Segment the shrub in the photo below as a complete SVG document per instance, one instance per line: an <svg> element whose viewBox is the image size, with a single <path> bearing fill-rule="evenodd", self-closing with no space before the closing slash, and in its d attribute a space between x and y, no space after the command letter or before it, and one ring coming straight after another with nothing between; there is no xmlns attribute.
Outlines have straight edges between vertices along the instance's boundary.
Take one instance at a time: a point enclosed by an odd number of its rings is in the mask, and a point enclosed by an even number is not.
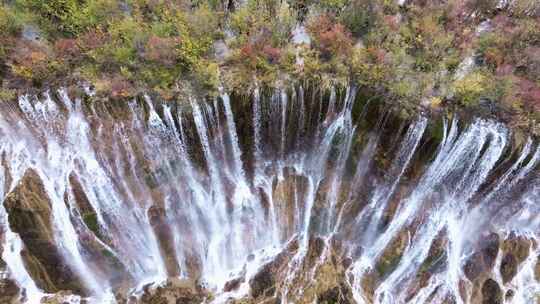
<svg viewBox="0 0 540 304"><path fill-rule="evenodd" d="M0 102L3 101L8 101L12 100L16 98L16 91L11 89L5 88L0 87Z"/></svg>
<svg viewBox="0 0 540 304"><path fill-rule="evenodd" d="M175 53L176 47L179 43L179 38L162 38L155 36L153 36L147 41L144 53L144 57L146 60L155 62L164 65L173 65L176 61L176 57Z"/></svg>
<svg viewBox="0 0 540 304"><path fill-rule="evenodd" d="M468 0L466 1L465 1L467 9L471 12L475 13L481 17L488 17L492 15L495 11L499 2L499 0Z"/></svg>
<svg viewBox="0 0 540 304"><path fill-rule="evenodd" d="M64 35L71 36L75 35L80 31L75 17L80 9L79 1L75 0L50 0L46 1L38 0L16 0L16 5L20 6L29 13L36 15L36 21L41 29L45 30L48 34L53 36L60 35Z"/></svg>
<svg viewBox="0 0 540 304"><path fill-rule="evenodd" d="M95 28L97 29L92 29L86 32L78 37L78 44L83 50L88 51L94 50L102 47L110 41L110 36L106 33L100 28Z"/></svg>
<svg viewBox="0 0 540 304"><path fill-rule="evenodd" d="M191 36L197 39L202 40L208 39L209 40L213 40L219 33L219 25L222 20L221 14L211 11L208 5L204 4L199 6L194 10L185 16L186 18L186 23L189 24L190 32Z"/></svg>
<svg viewBox="0 0 540 304"><path fill-rule="evenodd" d="M43 45L32 42L19 41L10 56L9 60L13 74L26 80L31 82L35 85L40 86L44 80L54 77L54 71L50 69L49 65L51 57L47 50Z"/></svg>
<svg viewBox="0 0 540 304"><path fill-rule="evenodd" d="M349 2L349 0L322 0L319 2L319 6L328 12L333 14L337 14L343 10Z"/></svg>
<svg viewBox="0 0 540 304"><path fill-rule="evenodd" d="M262 49L262 53L270 63L275 63L279 62L281 55L281 51L279 48L275 48L271 46L267 45L265 45Z"/></svg>
<svg viewBox="0 0 540 304"><path fill-rule="evenodd" d="M20 18L17 18L14 11L10 8L1 4L0 5L0 36L4 36L17 35L21 29Z"/></svg>
<svg viewBox="0 0 540 304"><path fill-rule="evenodd" d="M15 12L10 8L1 4L0 5L0 77L2 77L5 71L5 63L8 56L14 46L16 41L16 37L19 33L21 29L20 19L16 17Z"/></svg>
<svg viewBox="0 0 540 304"><path fill-rule="evenodd" d="M210 91L215 91L219 85L219 69L217 64L209 61L203 60L196 65L194 69L194 74L197 81L200 86L204 89Z"/></svg>
<svg viewBox="0 0 540 304"><path fill-rule="evenodd" d="M119 75L116 76L110 80L110 88L111 96L114 98L126 98L132 96L134 93L134 89L130 82L129 83L126 79Z"/></svg>
<svg viewBox="0 0 540 304"><path fill-rule="evenodd" d="M521 78L517 85L517 96L524 104L528 106L532 109L536 111L540 111L540 86L537 84L529 80Z"/></svg>
<svg viewBox="0 0 540 304"><path fill-rule="evenodd" d="M113 42L119 44L128 44L133 45L136 41L140 41L144 40L145 32L145 25L140 23L135 19L131 17L127 17L110 23L108 30Z"/></svg>
<svg viewBox="0 0 540 304"><path fill-rule="evenodd" d="M522 17L525 16L532 16L539 17L540 15L540 3L536 0L515 0L511 2L510 1L510 5L509 9L514 15Z"/></svg>
<svg viewBox="0 0 540 304"><path fill-rule="evenodd" d="M56 41L54 45L54 49L56 54L59 58L70 59L80 54L80 49L77 43L77 39L60 39Z"/></svg>
<svg viewBox="0 0 540 304"><path fill-rule="evenodd" d="M350 3L343 11L340 15L340 20L355 37L360 37L368 33L371 28L375 25L377 19L377 15L373 1L365 0L352 0Z"/></svg>
<svg viewBox="0 0 540 304"><path fill-rule="evenodd" d="M454 86L456 97L462 104L468 106L477 104L481 98L487 98L491 92L489 90L489 78L482 72L477 71L467 75L463 78L455 82Z"/></svg>
<svg viewBox="0 0 540 304"><path fill-rule="evenodd" d="M105 25L111 22L116 18L121 16L122 14L119 7L119 2L116 0L91 0L89 1L85 1L84 7L77 10L73 18L75 23L80 30L88 30L100 25Z"/></svg>
<svg viewBox="0 0 540 304"><path fill-rule="evenodd" d="M329 16L325 15L319 15L309 22L308 29L314 39L315 46L321 51L323 58L329 59L334 56L349 55L352 48L352 42L351 35L342 24L333 22Z"/></svg>

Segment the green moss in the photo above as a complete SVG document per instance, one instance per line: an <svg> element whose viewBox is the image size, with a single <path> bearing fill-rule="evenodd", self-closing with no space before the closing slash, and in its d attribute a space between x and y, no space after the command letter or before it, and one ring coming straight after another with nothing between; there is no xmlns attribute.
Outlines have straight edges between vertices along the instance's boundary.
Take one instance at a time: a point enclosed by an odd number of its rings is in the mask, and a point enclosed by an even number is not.
<svg viewBox="0 0 540 304"><path fill-rule="evenodd" d="M94 213L87 213L82 216L82 217L85 224L95 235L99 237L101 234L100 227L98 221L97 215Z"/></svg>
<svg viewBox="0 0 540 304"><path fill-rule="evenodd" d="M438 265L446 260L446 252L443 250L441 250L432 255L428 255L427 257L421 265L418 271L418 275L420 275L433 270L433 268L437 267Z"/></svg>
<svg viewBox="0 0 540 304"><path fill-rule="evenodd" d="M442 119L438 119L429 129L429 137L435 141L437 143L441 143L443 139L444 131L444 124Z"/></svg>
<svg viewBox="0 0 540 304"><path fill-rule="evenodd" d="M101 251L102 255L108 258L113 258L115 257L113 253L110 251L106 249L102 249Z"/></svg>
<svg viewBox="0 0 540 304"><path fill-rule="evenodd" d="M398 265L400 260L401 260L401 255L396 255L394 256L393 256L388 259L381 259L377 264L375 268L380 277L385 277L389 275Z"/></svg>

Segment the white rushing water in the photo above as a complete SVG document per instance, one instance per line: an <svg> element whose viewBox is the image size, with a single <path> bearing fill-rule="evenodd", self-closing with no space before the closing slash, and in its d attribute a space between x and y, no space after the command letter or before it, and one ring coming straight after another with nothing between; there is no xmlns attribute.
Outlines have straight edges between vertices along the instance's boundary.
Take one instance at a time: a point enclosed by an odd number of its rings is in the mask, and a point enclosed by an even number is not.
<svg viewBox="0 0 540 304"><path fill-rule="evenodd" d="M368 114L363 105L357 105L357 88L321 90L301 86L269 92L256 88L248 105L236 104L224 90L217 99L162 104L147 97L116 108L103 104L85 104L79 99L72 100L64 90L44 94L42 98L21 95L18 104L3 104L0 108L0 194L3 199L20 183L28 169L36 171L50 204L54 244L68 269L79 278L92 303L116 302L111 293L123 283L135 291L147 283L164 281L168 276L198 279L216 294L215 303L225 303L229 297L239 298L250 294L250 278L296 239L299 247L291 254L279 293L283 304L303 297L304 289L294 286L306 272L312 277L331 255L335 239L343 243L343 256L352 259L345 279L357 303L444 303L451 298L456 303L476 303L478 282L468 277L470 260L481 250L487 234L496 235L503 241L518 237L532 244L509 281L500 273L509 249L498 249L493 265L482 273L497 283L503 295L512 291L511 303L534 303L540 293L540 284L534 274L540 252L538 241L540 226L540 145L531 137L513 146L513 134L502 123L478 118L464 123L457 116L438 122L422 116L403 121L398 129L387 121L389 114ZM25 239L10 229L11 211L2 204L0 208L1 256L7 266L0 270L0 279L12 280L25 291L21 301L35 303L52 291L41 290L21 253L25 248ZM323 239L324 249L307 271L304 262L312 257L310 244L316 238ZM225 283L241 275L245 278L236 290L222 292ZM394 249L392 261L383 272L381 264ZM88 210L93 212L94 224L87 222ZM432 142L433 132L440 132L438 141Z"/></svg>

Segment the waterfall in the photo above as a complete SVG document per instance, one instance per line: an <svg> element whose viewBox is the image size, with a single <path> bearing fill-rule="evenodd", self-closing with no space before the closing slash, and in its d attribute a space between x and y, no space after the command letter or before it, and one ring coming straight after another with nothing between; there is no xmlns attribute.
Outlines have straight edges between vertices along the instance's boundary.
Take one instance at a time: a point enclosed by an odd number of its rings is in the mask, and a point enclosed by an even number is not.
<svg viewBox="0 0 540 304"><path fill-rule="evenodd" d="M320 89L307 86L271 89L256 88L246 94L248 102L240 102L222 89L218 97L165 103L148 96L115 106L100 102L86 103L63 90L46 92L42 96L22 95L17 102L0 104L0 193L4 203L0 207L0 233L1 247L0 281L11 280L23 291L19 296L22 302L35 303L66 288L78 288L70 301L85 299L91 303L122 303L118 293L140 297L148 288L174 278L196 281L214 294L212 302L225 303L230 299L274 297L284 303L313 303L334 296L360 303L476 303L483 297L512 294L511 303L532 303L540 292L538 279L540 212L540 145L535 137L521 139L502 123L486 118L461 119L459 114L435 119L424 114L402 119L394 108L363 101L356 87ZM71 281L49 276L49 267L38 273L35 265L44 265L54 257ZM20 224L24 219L49 228L36 239ZM33 242L48 245L59 257L42 254ZM259 293L261 284L274 284ZM27 188L35 191L35 197L25 193ZM36 209L33 203L47 204Z"/></svg>

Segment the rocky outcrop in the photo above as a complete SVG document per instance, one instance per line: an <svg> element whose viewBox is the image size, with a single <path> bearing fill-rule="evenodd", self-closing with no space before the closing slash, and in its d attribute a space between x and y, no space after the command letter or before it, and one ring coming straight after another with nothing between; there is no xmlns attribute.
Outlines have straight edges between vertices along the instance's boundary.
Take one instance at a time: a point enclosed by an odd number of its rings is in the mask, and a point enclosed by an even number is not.
<svg viewBox="0 0 540 304"><path fill-rule="evenodd" d="M81 184L75 174L71 174L69 177L69 180L74 200L77 205L80 215L87 228L91 230L96 236L104 241L102 234L101 228L98 223L96 211L95 211L87 197Z"/></svg>
<svg viewBox="0 0 540 304"><path fill-rule="evenodd" d="M280 224L287 229L283 229L281 237L285 240L289 239L294 234L296 226L301 219L300 211L297 205L299 201L302 201L308 189L308 184L309 182L307 178L294 172L294 169L288 167L283 169L283 177L274 181L272 192L272 197L276 209L276 213L279 214Z"/></svg>
<svg viewBox="0 0 540 304"><path fill-rule="evenodd" d="M69 290L83 294L85 290L80 280L67 263L60 252L54 240L52 217L51 202L37 173L29 169L14 190L8 194L5 200L5 207L8 213L9 224L11 229L21 237L25 247L21 254L28 272L35 281L37 286L46 292L54 293L63 290Z"/></svg>
<svg viewBox="0 0 540 304"><path fill-rule="evenodd" d="M482 290L482 304L501 304L503 303L502 292L500 287L497 282L492 279L488 279L483 283Z"/></svg>
<svg viewBox="0 0 540 304"><path fill-rule="evenodd" d="M95 210L92 206L77 176L72 173L69 177L70 187L70 192L66 191L64 197L65 204L75 207L71 211L75 213L72 219L74 226L78 231L80 246L84 248L86 260L90 267L95 270L98 275L109 281L109 285L116 288L126 285L131 279L122 261L112 252L114 249L114 242L102 229L98 221L98 216Z"/></svg>
<svg viewBox="0 0 540 304"><path fill-rule="evenodd" d="M471 303L483 303L495 304L499 303L512 302L515 292L513 289L515 285L512 281L516 276L520 270L521 266L533 251L530 249L536 246L533 239L511 232L506 237L493 232L491 233L485 233L483 237L475 244L473 253L464 264L463 269L465 276L469 280L468 287L464 287L467 291L467 296L463 296ZM495 279L500 274L501 281Z"/></svg>
<svg viewBox="0 0 540 304"><path fill-rule="evenodd" d="M150 223L159 242L161 254L164 258L165 263L167 271L169 276L178 276L180 272L177 261L176 256L176 252L174 246L174 238L171 231L169 222L167 221L165 209L160 206L155 205L150 207L148 211L148 216Z"/></svg>
<svg viewBox="0 0 540 304"><path fill-rule="evenodd" d="M161 285L148 285L143 288L142 295L139 297L133 296L126 300L120 300L119 303L126 304L193 304L206 303L207 300L211 299L211 293L203 288L195 281L184 279L169 279Z"/></svg>
<svg viewBox="0 0 540 304"><path fill-rule="evenodd" d="M511 233L508 238L503 241L501 248L503 252L503 256L501 261L500 270L501 275L505 284L511 281L517 273L520 265L529 256L529 252L531 247L531 241L526 238L521 236L517 236Z"/></svg>
<svg viewBox="0 0 540 304"><path fill-rule="evenodd" d="M333 239L325 239L318 237L314 237L309 241L308 250L305 258L291 282L289 299L296 303L355 303L352 298L352 292L347 281L346 272L349 263L347 262L348 258L343 251L341 242Z"/></svg>
<svg viewBox="0 0 540 304"><path fill-rule="evenodd" d="M472 281L480 277L483 273L490 272L494 265L497 255L499 251L499 237L496 233L492 233L485 236L482 241L478 243L478 248L473 255L469 258L465 264L464 268L464 272L467 278Z"/></svg>
<svg viewBox="0 0 540 304"><path fill-rule="evenodd" d="M382 281L394 271L398 265L409 241L410 234L408 229L402 229L397 235L389 244L382 253L375 263L374 267L368 270L365 276L361 277L361 284L363 293L366 298L373 301L375 291Z"/></svg>
<svg viewBox="0 0 540 304"><path fill-rule="evenodd" d="M286 248L271 261L261 267L255 275L249 279L250 293L248 297L230 302L237 304L266 303L279 303L286 297L287 302L304 304L311 303L354 303L351 290L347 282L345 271L348 266L347 260L342 251L339 242L313 236L309 241L305 257L299 250L300 244L298 240L291 241Z"/></svg>
<svg viewBox="0 0 540 304"><path fill-rule="evenodd" d="M282 288L289 263L297 252L299 244L297 240L294 240L289 243L287 247L270 262L262 266L256 274L249 280L250 292L250 298L259 301L265 301L275 296L277 291Z"/></svg>

